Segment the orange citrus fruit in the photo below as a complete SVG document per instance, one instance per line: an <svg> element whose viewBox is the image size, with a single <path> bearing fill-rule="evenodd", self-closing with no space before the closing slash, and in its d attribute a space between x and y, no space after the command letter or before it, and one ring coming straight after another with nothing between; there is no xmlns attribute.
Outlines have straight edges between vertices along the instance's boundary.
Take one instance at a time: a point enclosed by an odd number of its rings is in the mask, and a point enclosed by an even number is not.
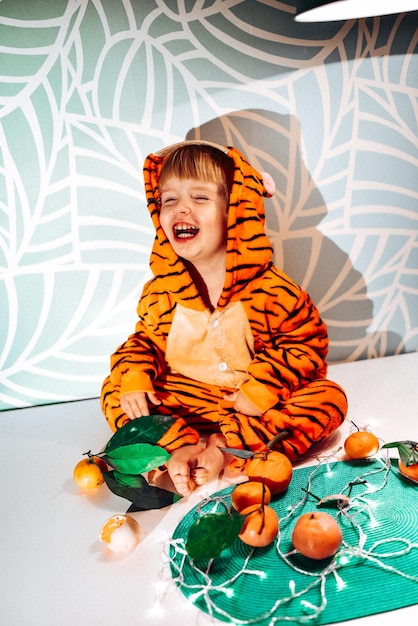
<svg viewBox="0 0 418 626"><path fill-rule="evenodd" d="M400 459L398 461L398 466L401 473L407 477L412 479L416 481L418 481L418 463L406 466L404 465Z"/></svg>
<svg viewBox="0 0 418 626"><path fill-rule="evenodd" d="M241 515L245 515L245 520L238 536L245 543L253 547L264 547L272 543L277 536L279 527L278 517L274 509L269 506L257 505L253 505L241 511Z"/></svg>
<svg viewBox="0 0 418 626"><path fill-rule="evenodd" d="M80 460L76 465L73 471L73 477L76 484L83 489L94 489L103 484L104 480L102 471L106 471L107 467L105 463L98 457L91 457Z"/></svg>
<svg viewBox="0 0 418 626"><path fill-rule="evenodd" d="M246 472L250 480L260 482L264 481L265 485L269 488L272 495L278 494L286 490L291 480L293 469L290 460L283 454L277 451L269 450L268 451L257 453L247 461Z"/></svg>
<svg viewBox="0 0 418 626"><path fill-rule="evenodd" d="M343 538L341 530L337 522L330 514L323 512L316 511L303 514L297 521L293 530L292 537L292 542L295 548L304 556L313 559L320 560L334 555L340 546Z"/></svg>
<svg viewBox="0 0 418 626"><path fill-rule="evenodd" d="M348 457L352 459L362 459L370 457L374 455L378 452L380 446L377 437L373 434L367 431L361 431L359 430L348 436L344 443L344 448Z"/></svg>
<svg viewBox="0 0 418 626"><path fill-rule="evenodd" d="M105 543L110 550L114 552L126 552L130 551L139 543L141 534L140 527L137 521L133 518L127 515L114 515L106 521L101 530L100 540Z"/></svg>
<svg viewBox="0 0 418 626"><path fill-rule="evenodd" d="M269 488L264 484L264 499L263 496L263 483L256 481L249 481L238 484L234 489L231 496L232 506L239 512L255 504L260 506L263 499L265 504L268 505L271 500L271 493Z"/></svg>

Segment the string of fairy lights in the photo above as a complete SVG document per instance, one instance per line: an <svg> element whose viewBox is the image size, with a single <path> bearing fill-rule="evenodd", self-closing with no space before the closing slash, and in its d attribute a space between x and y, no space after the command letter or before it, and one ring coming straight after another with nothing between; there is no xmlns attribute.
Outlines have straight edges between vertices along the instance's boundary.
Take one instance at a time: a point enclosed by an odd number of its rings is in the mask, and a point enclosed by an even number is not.
<svg viewBox="0 0 418 626"><path fill-rule="evenodd" d="M389 563L389 559L405 556L418 549L418 543L404 537L394 536L376 540L370 546L366 547L370 531L380 525L374 510L377 502L372 499L386 488L390 472L395 471L388 457L378 456L372 468L368 468L345 484L338 494L334 494L328 498L336 506L336 518L340 518L340 522L349 526L357 540L348 542L344 540L336 555L319 571L308 570L298 564L298 554L296 550L285 550L280 531L275 544L275 554L289 569L288 592L272 600L271 605L257 616L246 619L225 609L225 599L233 598L235 585L244 577L252 577L260 581L266 577L266 572L254 566L256 549L252 549L243 557L238 569L220 581L213 581L214 558L203 564L191 561L185 548L186 537L170 538L166 541L163 556L164 560L156 590L157 595L153 611L155 615L162 614L165 595L176 586L187 596L190 602L199 606L209 615L226 622L244 626L261 624L271 626L279 622L312 623L325 611L327 604L327 582L332 576L338 590L345 588L344 568L357 561L365 561L380 569L417 583L418 577ZM315 477L321 468L325 470L326 475L333 476L335 464L331 464L333 456L318 460L308 477L300 499L288 507L279 519L280 528L294 520L309 499L314 495L312 491ZM230 498L222 492L205 498L196 509L196 515L223 510L231 511ZM307 582L298 589L291 573L306 576ZM319 601L311 602L306 596L314 590ZM289 608L298 602L297 614ZM219 579L219 567L215 578Z"/></svg>

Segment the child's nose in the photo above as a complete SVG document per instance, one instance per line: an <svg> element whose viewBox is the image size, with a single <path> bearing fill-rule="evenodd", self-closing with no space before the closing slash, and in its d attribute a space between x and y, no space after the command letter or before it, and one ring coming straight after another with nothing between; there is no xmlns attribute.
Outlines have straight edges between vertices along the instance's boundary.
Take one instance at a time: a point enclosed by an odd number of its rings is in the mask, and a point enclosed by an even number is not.
<svg viewBox="0 0 418 626"><path fill-rule="evenodd" d="M191 210L189 205L187 201L185 200L181 200L174 208L174 212L176 215L179 214L189 214Z"/></svg>

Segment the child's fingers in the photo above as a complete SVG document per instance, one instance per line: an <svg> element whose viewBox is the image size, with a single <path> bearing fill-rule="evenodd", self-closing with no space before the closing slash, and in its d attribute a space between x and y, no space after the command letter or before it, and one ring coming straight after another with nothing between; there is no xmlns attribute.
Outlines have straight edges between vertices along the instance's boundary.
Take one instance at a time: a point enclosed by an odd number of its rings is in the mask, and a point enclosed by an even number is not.
<svg viewBox="0 0 418 626"><path fill-rule="evenodd" d="M122 409L130 419L134 419L149 414L146 398L144 393L135 392L122 395L120 400L120 404Z"/></svg>
<svg viewBox="0 0 418 626"><path fill-rule="evenodd" d="M225 394L223 397L224 400L228 402L234 403L238 397L239 391L237 391L230 394Z"/></svg>
<svg viewBox="0 0 418 626"><path fill-rule="evenodd" d="M262 413L259 409L238 390L238 391L231 393L233 394L224 395L224 400L227 401L232 402L235 410L246 415L256 417L260 417Z"/></svg>
<svg viewBox="0 0 418 626"><path fill-rule="evenodd" d="M147 393L148 398L149 400L152 404L157 405L161 404L161 402L158 398L155 393L149 392L151 393Z"/></svg>

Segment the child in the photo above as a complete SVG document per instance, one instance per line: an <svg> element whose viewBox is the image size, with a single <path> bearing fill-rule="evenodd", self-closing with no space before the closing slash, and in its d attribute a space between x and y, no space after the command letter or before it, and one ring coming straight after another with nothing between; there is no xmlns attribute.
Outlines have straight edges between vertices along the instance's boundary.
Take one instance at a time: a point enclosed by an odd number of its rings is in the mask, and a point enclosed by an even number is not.
<svg viewBox="0 0 418 626"><path fill-rule="evenodd" d="M115 430L131 419L150 414L167 414L179 418L159 442L172 455L167 464L168 475L178 493L187 497L193 488L213 478L235 458L221 452L220 447L260 450L276 435L285 430L289 435L275 447L291 458L302 455L316 442L326 439L344 420L347 410L346 395L338 385L326 379L327 331L308 295L286 275L273 265L271 245L265 233L263 196L271 195L274 185L267 175L260 175L236 149L192 141L175 145L147 158L144 167L146 197L156 233L150 264L154 277L145 286L138 305L139 320L135 331L111 358L111 371L102 388L102 408L111 428ZM206 434L208 438L205 446L200 438Z"/></svg>

